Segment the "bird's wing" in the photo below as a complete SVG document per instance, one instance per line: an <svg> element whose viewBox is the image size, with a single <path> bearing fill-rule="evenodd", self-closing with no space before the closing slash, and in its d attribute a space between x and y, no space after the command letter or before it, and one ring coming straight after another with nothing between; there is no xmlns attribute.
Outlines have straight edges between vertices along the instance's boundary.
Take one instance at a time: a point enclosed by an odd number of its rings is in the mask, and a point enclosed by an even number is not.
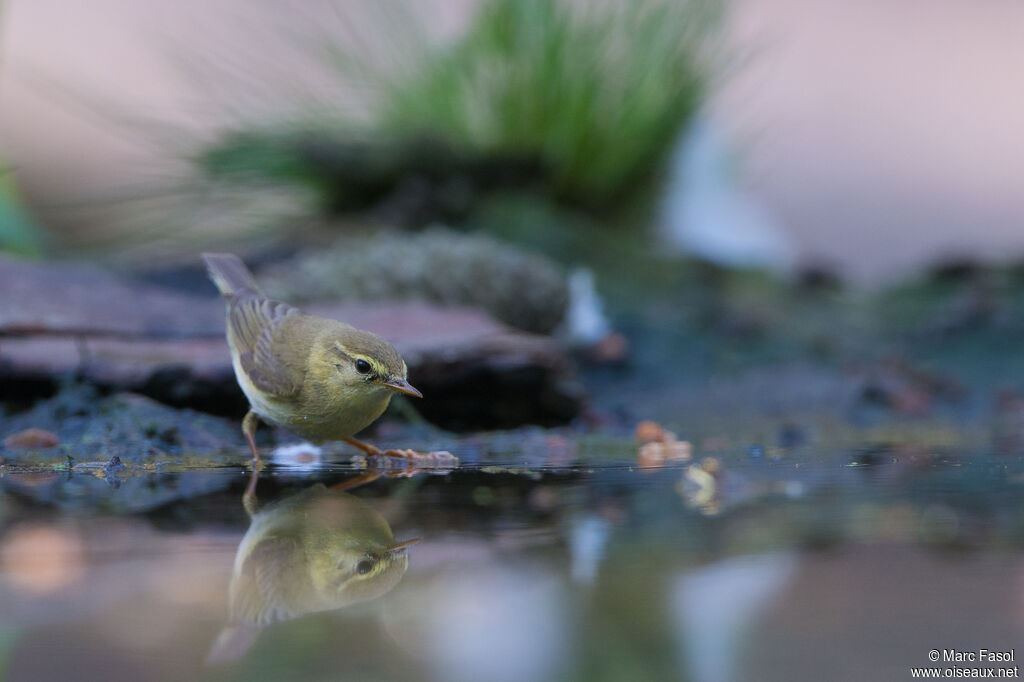
<svg viewBox="0 0 1024 682"><path fill-rule="evenodd" d="M251 293L232 299L228 316L228 324L243 369L255 387L277 397L288 397L297 395L301 388L305 372L306 349L298 346L308 345L308 340L301 338L293 339L296 324L302 316L299 310L285 303L274 301Z"/></svg>
<svg viewBox="0 0 1024 682"><path fill-rule="evenodd" d="M293 618L301 612L301 599L294 593L299 592L303 578L302 549L292 537L268 537L257 543L243 562L240 571L233 576L231 587L231 620L236 623L264 625Z"/></svg>

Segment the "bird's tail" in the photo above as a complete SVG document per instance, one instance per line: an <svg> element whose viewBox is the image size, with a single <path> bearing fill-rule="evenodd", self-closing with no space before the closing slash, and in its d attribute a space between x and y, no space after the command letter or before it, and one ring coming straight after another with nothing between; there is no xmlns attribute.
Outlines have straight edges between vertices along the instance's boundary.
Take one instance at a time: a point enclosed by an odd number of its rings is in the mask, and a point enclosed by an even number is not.
<svg viewBox="0 0 1024 682"><path fill-rule="evenodd" d="M207 267L210 278L224 297L229 298L244 290L250 290L256 293L262 293L252 274L242 261L236 255L227 253L203 253L201 255Z"/></svg>

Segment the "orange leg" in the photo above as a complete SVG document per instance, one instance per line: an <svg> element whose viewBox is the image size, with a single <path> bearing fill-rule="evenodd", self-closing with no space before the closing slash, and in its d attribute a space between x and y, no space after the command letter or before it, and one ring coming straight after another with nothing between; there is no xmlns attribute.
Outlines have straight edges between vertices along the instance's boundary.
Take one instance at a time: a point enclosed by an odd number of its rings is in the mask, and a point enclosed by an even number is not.
<svg viewBox="0 0 1024 682"><path fill-rule="evenodd" d="M382 451L377 447L371 444L352 438L342 438L343 441L355 447L364 453L369 456L374 456L382 454Z"/></svg>
<svg viewBox="0 0 1024 682"><path fill-rule="evenodd" d="M249 515L252 516L257 512L256 488L259 475L259 468L253 467L247 487L243 495L243 506Z"/></svg>
<svg viewBox="0 0 1024 682"><path fill-rule="evenodd" d="M330 486L331 490L343 492L378 479L382 474L377 471L373 470L362 474L346 481Z"/></svg>
<svg viewBox="0 0 1024 682"><path fill-rule="evenodd" d="M343 441L357 448L368 456L383 456L404 459L411 463L425 463L433 465L458 465L458 460L452 454L446 451L440 451L423 453L410 449L389 449L383 451L374 445L352 438L344 438Z"/></svg>
<svg viewBox="0 0 1024 682"><path fill-rule="evenodd" d="M253 458L254 466L261 463L261 459L258 452L255 442L254 437L259 421L258 415L250 410L243 419L242 426L242 431L249 445Z"/></svg>

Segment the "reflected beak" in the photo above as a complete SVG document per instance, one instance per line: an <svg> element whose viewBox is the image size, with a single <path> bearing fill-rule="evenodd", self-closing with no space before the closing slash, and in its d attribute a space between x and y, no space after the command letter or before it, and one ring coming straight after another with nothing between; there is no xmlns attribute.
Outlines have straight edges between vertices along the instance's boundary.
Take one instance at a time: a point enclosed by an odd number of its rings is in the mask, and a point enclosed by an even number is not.
<svg viewBox="0 0 1024 682"><path fill-rule="evenodd" d="M414 538L412 539L397 543L388 547L384 551L385 553L390 554L398 553L403 551L407 548L421 541L421 538Z"/></svg>
<svg viewBox="0 0 1024 682"><path fill-rule="evenodd" d="M423 397L422 393L411 385L407 380L397 378L390 381L384 382L381 384L385 387L396 392L419 398Z"/></svg>

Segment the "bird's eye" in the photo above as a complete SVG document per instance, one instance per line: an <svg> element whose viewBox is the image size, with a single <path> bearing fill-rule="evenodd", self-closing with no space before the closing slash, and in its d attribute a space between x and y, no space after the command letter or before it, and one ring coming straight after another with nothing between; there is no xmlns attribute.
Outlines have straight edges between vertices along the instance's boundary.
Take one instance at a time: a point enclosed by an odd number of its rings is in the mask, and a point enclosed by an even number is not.
<svg viewBox="0 0 1024 682"><path fill-rule="evenodd" d="M358 373L363 374L369 374L371 370L371 366L366 360L362 359L358 359L355 363L355 368Z"/></svg>
<svg viewBox="0 0 1024 682"><path fill-rule="evenodd" d="M359 562L356 567L356 570L359 575L365 575L371 571L374 565L373 561L368 559L364 559Z"/></svg>

